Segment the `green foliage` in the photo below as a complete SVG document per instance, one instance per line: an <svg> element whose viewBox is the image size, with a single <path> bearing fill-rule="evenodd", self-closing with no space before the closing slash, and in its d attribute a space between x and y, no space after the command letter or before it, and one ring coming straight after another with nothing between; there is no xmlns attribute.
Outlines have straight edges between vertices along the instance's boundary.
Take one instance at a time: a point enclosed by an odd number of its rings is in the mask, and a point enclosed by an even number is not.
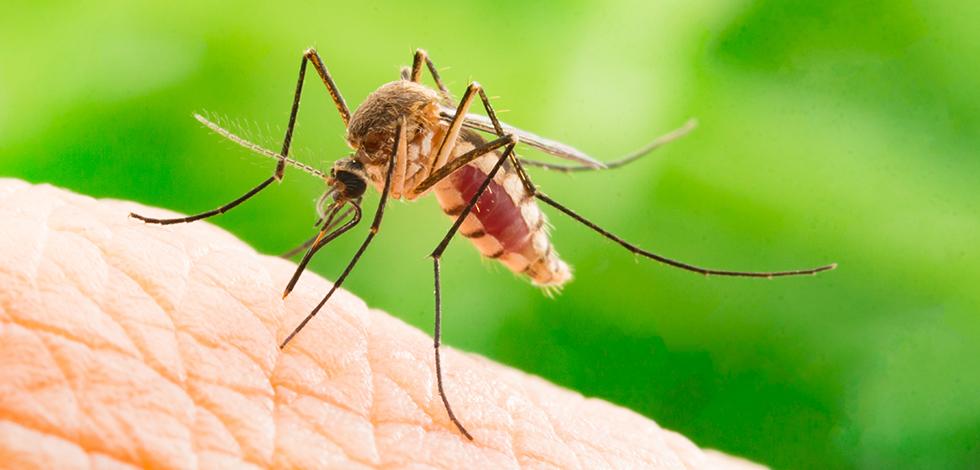
<svg viewBox="0 0 980 470"><path fill-rule="evenodd" d="M133 199L186 212L208 209L237 195L267 175L273 166L204 131L189 115L204 110L226 117L220 121L269 147L279 147L302 49L316 45L352 106L383 82L394 80L416 46L427 48L456 93L476 78L494 95L506 121L564 141L608 160L695 116L702 126L689 137L628 168L601 174L536 176L548 193L632 241L674 257L710 266L760 270L802 267L838 261L840 269L818 277L767 281L702 277L641 261L554 213L557 250L575 267L577 278L553 301L478 255L461 239L451 245L445 267L446 341L631 408L710 446L785 468L964 468L979 462L980 408L980 227L977 150L980 146L980 10L973 1L646 2L622 1L552 4L516 2L448 6L440 2L322 6L261 2L140 5L131 2L10 4L0 21L0 173L100 196ZM378 241L347 285L369 302L429 331L432 313L430 263L424 258L449 224L432 200L393 204ZM283 185L215 221L267 253L278 253L309 236L321 183L291 171ZM323 168L345 153L342 126L322 88L315 80L307 85L293 155ZM313 268L335 278L360 238L350 235L322 253Z"/></svg>

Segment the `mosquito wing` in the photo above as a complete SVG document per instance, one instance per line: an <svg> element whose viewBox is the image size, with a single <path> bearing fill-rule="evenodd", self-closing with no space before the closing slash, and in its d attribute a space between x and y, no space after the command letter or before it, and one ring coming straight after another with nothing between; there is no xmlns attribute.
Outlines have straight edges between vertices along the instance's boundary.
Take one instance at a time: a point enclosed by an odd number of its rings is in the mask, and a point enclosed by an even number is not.
<svg viewBox="0 0 980 470"><path fill-rule="evenodd" d="M518 137L521 144L525 144L557 157L581 163L594 168L605 168L604 164L581 151L568 145L542 137L527 131L500 122L504 132L513 134ZM487 117L475 114L467 114L464 119L463 126L475 130L496 134L492 121ZM448 123L455 117L455 109L444 107L440 110L440 118Z"/></svg>

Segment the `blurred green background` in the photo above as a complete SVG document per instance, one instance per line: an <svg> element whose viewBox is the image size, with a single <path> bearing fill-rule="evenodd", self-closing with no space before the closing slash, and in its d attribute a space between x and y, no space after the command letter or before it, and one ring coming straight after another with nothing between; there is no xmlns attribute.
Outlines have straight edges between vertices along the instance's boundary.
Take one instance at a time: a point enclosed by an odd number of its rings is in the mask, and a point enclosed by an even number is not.
<svg viewBox="0 0 980 470"><path fill-rule="evenodd" d="M427 48L456 94L476 78L494 95L505 120L610 160L695 115L702 125L694 134L623 170L569 176L534 172L549 194L642 246L694 263L736 269L786 269L838 261L841 269L818 277L772 280L705 278L638 259L552 211L556 245L577 276L558 298L549 299L458 239L451 245L444 267L446 342L633 409L698 442L780 468L976 468L980 463L980 160L980 8L976 1L655 1L541 3L512 1L465 5L430 2L318 6L284 2L141 4L126 1L7 3L0 21L0 174L54 184L99 197L126 198L191 213L232 199L268 175L273 166L203 130L190 116L205 110L261 144L278 148L302 50L316 45L352 107L410 61L414 47ZM432 199L392 205L379 238L346 286L353 292L428 332L432 329L431 267L426 257L449 224ZM283 184L215 221L266 253L278 253L309 236L322 183L292 171ZM319 82L308 82L293 155L323 168L346 153L342 125ZM363 228L334 245L312 264L318 273L335 278L360 240Z"/></svg>

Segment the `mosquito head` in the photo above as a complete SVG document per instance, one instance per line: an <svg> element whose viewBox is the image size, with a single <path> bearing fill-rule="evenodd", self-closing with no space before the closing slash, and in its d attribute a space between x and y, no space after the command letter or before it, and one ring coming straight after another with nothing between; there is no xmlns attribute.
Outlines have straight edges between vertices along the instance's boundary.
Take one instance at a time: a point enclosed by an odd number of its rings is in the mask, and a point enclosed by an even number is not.
<svg viewBox="0 0 980 470"><path fill-rule="evenodd" d="M339 201L344 200L357 200L366 192L368 178L363 165L351 157L347 157L339 160L334 164L326 181L330 187L335 199Z"/></svg>

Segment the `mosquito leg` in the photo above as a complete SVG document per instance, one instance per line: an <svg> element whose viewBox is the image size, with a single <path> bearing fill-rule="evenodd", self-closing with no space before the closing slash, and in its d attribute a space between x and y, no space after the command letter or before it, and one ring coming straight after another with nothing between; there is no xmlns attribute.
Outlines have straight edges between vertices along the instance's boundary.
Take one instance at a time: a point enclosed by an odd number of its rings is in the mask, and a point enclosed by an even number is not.
<svg viewBox="0 0 980 470"><path fill-rule="evenodd" d="M444 99L451 101L451 96L447 88L443 83L439 74L434 64L429 57L427 52L423 49L417 49L414 57L413 64L409 78L413 82L419 83L421 79L422 68L423 64L427 67Z"/></svg>
<svg viewBox="0 0 980 470"><path fill-rule="evenodd" d="M311 61L314 67L327 89L340 115L345 127L348 127L351 115L350 111L337 86L333 80L320 56L314 48L311 48L306 50L303 56L302 68L305 72L306 61Z"/></svg>
<svg viewBox="0 0 980 470"><path fill-rule="evenodd" d="M494 110L482 86L478 91L483 105L492 124L497 135L501 136L505 135L503 127L498 119ZM536 194L536 188L531 181L529 177L521 165L520 160L514 152L511 152L509 158L512 164L517 171L519 177L528 194L532 196Z"/></svg>
<svg viewBox="0 0 980 470"><path fill-rule="evenodd" d="M289 259L293 257L302 252L311 246L319 235L318 234L311 237L302 243L278 255L280 258Z"/></svg>
<svg viewBox="0 0 980 470"><path fill-rule="evenodd" d="M764 272L753 272L722 270L705 268L678 261L640 248L607 231L539 191L530 179L518 158L512 154L510 159L522 181L528 194L533 196L558 210L607 238L616 242L632 253L678 268L706 275L767 278L806 275L811 275L836 268L836 263L813 268L784 271ZM503 129L494 112L482 87L479 92L486 111L498 134L503 134ZM656 147L652 144L633 155L634 159L639 157ZM687 131L683 127L671 135L664 136L675 138L678 131L682 134Z"/></svg>
<svg viewBox="0 0 980 470"><path fill-rule="evenodd" d="M467 88L457 107L455 116L450 122L448 131L440 143L435 158L433 158L428 169L428 174L431 174L446 164L456 144L466 115L477 92L482 89L478 83L472 82Z"/></svg>
<svg viewBox="0 0 980 470"><path fill-rule="evenodd" d="M350 113L340 93L319 56L314 49L309 49L304 54L302 59L288 122L280 154L283 157L287 157L290 148L301 99L307 63L311 61L327 88L346 126L350 118ZM212 210L185 217L164 219L153 218L131 213L130 216L147 223L166 225L180 223L187 223L221 214L231 210L260 192L272 183L283 179L286 161L279 157L274 174L241 196L224 205Z"/></svg>
<svg viewBox="0 0 980 470"><path fill-rule="evenodd" d="M516 144L518 139L512 135L507 135L483 144L461 155L432 173L411 191L416 195L424 192L455 171L479 157L512 143Z"/></svg>
<svg viewBox="0 0 980 470"><path fill-rule="evenodd" d="M323 228L310 242L309 248L295 270L283 292L282 297L284 300L293 289L312 258L322 247L346 232L358 224L361 220L362 214L359 203L355 202L351 205L354 212L354 217L336 230L328 234L328 228Z"/></svg>
<svg viewBox="0 0 980 470"><path fill-rule="evenodd" d="M690 133L697 125L696 119L690 119L682 126L658 137L654 140L645 146L618 159L609 162L605 162L605 167L599 167L584 165L564 165L521 159L522 164L526 166L536 167L548 170L565 173L605 170L622 167L647 155L653 151Z"/></svg>
<svg viewBox="0 0 980 470"><path fill-rule="evenodd" d="M301 244L277 256L282 258L289 259L310 247L320 235L318 233L308 239ZM329 232L332 229L338 225L339 221L343 220L355 210L354 206L345 210L340 216L335 219L335 221L325 226L323 231ZM318 226L322 222L321 218L314 226Z"/></svg>
<svg viewBox="0 0 980 470"><path fill-rule="evenodd" d="M768 278L816 274L823 271L833 270L837 267L837 263L811 268L784 271L764 272L752 272L721 270L700 267L665 257L643 249L604 229L544 194L538 191L534 194L536 198L555 208L606 238L616 242L630 252L677 268L702 274L707 276L712 275L742 277Z"/></svg>
<svg viewBox="0 0 980 470"><path fill-rule="evenodd" d="M388 164L384 185L376 212L368 234L342 273L334 282L333 286L323 298L304 319L280 344L280 349L284 348L305 326L321 309L343 283L373 239L378 232L380 228L391 185L393 171L398 159L407 158L405 154L400 155L399 148L404 148L400 145L406 131L404 121L398 124L395 141L391 153L392 157ZM318 243L312 247L322 246Z"/></svg>
<svg viewBox="0 0 980 470"><path fill-rule="evenodd" d="M130 213L129 216L147 223L152 224L167 225L181 223L187 223L206 218L221 214L228 211L239 205L264 189L277 179L274 175L268 178L245 194L222 206L212 210L186 217L163 219L149 217L134 213Z"/></svg>
<svg viewBox="0 0 980 470"><path fill-rule="evenodd" d="M471 435L454 414L444 389L440 355L441 333L441 292L440 269L440 258L463 222L500 169L504 162L512 155L515 143L509 143L500 157L477 191L457 217L454 223L438 245L430 255L433 260L435 293L435 311L434 344L435 360L438 391L451 421L455 424L462 434L469 439L473 440Z"/></svg>

